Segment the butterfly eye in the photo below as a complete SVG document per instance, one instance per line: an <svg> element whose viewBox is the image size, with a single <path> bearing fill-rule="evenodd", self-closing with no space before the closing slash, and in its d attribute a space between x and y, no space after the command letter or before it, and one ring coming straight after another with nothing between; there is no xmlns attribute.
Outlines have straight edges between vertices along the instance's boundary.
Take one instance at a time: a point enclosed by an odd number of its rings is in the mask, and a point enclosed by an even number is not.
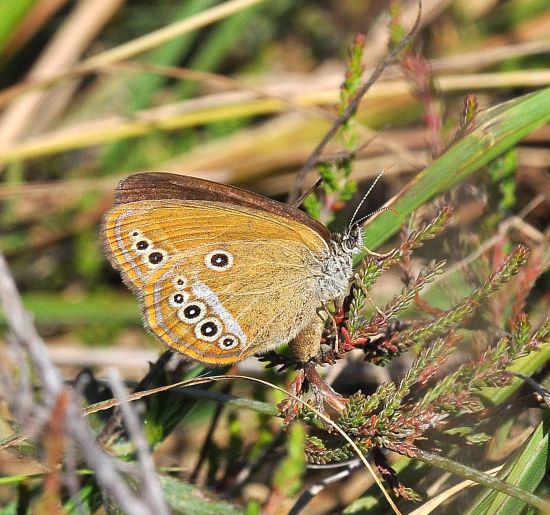
<svg viewBox="0 0 550 515"><path fill-rule="evenodd" d="M216 318L212 317L205 319L195 326L195 333L196 337L202 340L210 342L215 341L218 337L222 329L221 324Z"/></svg>
<svg viewBox="0 0 550 515"><path fill-rule="evenodd" d="M184 289L187 285L187 281L184 275L178 275L173 281L173 285L175 289L179 290Z"/></svg>
<svg viewBox="0 0 550 515"><path fill-rule="evenodd" d="M193 301L186 304L179 309L177 313L180 320L186 323L190 324L194 324L203 319L206 314L206 306L201 302Z"/></svg>
<svg viewBox="0 0 550 515"><path fill-rule="evenodd" d="M205 256L205 264L209 269L217 271L222 271L230 268L233 264L233 256L228 252L221 250L216 250L209 253Z"/></svg>
<svg viewBox="0 0 550 515"><path fill-rule="evenodd" d="M230 350L236 348L239 344L237 338L231 335L224 335L223 337L218 340L218 346L223 350Z"/></svg>
<svg viewBox="0 0 550 515"><path fill-rule="evenodd" d="M178 292L170 296L169 303L172 307L179 308L188 300L189 296L187 293L182 292Z"/></svg>

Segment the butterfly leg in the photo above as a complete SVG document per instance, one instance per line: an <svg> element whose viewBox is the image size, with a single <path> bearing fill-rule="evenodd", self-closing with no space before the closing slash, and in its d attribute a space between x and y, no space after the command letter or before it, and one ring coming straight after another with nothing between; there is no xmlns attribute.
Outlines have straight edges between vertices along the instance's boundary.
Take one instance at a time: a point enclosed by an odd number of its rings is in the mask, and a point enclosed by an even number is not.
<svg viewBox="0 0 550 515"><path fill-rule="evenodd" d="M324 330L326 319L330 319L332 327L334 334L337 334L338 326L337 320L327 308L325 304L324 304L318 308L317 307L316 313L319 318L322 322Z"/></svg>
<svg viewBox="0 0 550 515"><path fill-rule="evenodd" d="M332 328L332 334L334 337L332 347L332 352L336 357L339 353L338 349L339 345L339 333L345 331L345 329L342 325L345 319L345 315L343 307L338 307L336 313L332 314L324 305L319 308L317 312L319 317L321 317L324 323L327 318L329 318L331 322Z"/></svg>
<svg viewBox="0 0 550 515"><path fill-rule="evenodd" d="M324 412L324 406L326 402L335 409L341 412L345 405L346 401L327 384L321 377L316 369L316 362L311 358L315 358L320 352L320 343L325 324L326 317L321 316L323 312L322 309L318 311L319 316L314 318L310 324L303 329L289 345L298 362L303 364L303 370L313 392L315 397L318 409Z"/></svg>
<svg viewBox="0 0 550 515"><path fill-rule="evenodd" d="M304 383L309 365L315 366L311 360L319 354L321 338L324 326L323 320L319 317L314 317L310 324L301 330L294 339L289 342L289 347L299 367L297 375L290 387L293 396L279 404L279 410L285 415L284 420L285 424L289 423L297 417L300 407L300 402L295 398L301 396L304 391Z"/></svg>
<svg viewBox="0 0 550 515"><path fill-rule="evenodd" d="M316 368L316 364L310 361L304 366L305 376L308 380L315 397L318 408L323 412L325 411L324 404L327 403L334 409L339 412L342 411L347 403L347 399L336 392L319 374Z"/></svg>
<svg viewBox="0 0 550 515"><path fill-rule="evenodd" d="M342 304L343 299L337 300L335 302L337 309L333 315L326 307L326 305L323 305L317 309L317 316L321 319L324 327L327 319L329 317L332 327L332 334L334 337L332 348L332 356L339 356L340 352L339 335L340 333L344 339L343 349L348 350L352 349L351 342L348 331L345 326L346 315ZM333 358L328 355L323 356L328 359L327 362L331 362Z"/></svg>

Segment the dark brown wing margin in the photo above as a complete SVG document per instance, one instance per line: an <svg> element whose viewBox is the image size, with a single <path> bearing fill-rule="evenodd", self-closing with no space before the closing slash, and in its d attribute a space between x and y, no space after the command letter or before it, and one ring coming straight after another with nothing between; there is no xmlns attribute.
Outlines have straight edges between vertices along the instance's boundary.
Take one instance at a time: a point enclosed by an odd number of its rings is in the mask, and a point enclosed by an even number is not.
<svg viewBox="0 0 550 515"><path fill-rule="evenodd" d="M278 215L304 224L316 232L328 242L331 234L325 226L297 208L276 201L236 187L188 176L163 172L145 172L128 176L120 182L115 193L115 204L122 204L144 200L158 200L167 199L217 201L254 208L273 213Z"/></svg>

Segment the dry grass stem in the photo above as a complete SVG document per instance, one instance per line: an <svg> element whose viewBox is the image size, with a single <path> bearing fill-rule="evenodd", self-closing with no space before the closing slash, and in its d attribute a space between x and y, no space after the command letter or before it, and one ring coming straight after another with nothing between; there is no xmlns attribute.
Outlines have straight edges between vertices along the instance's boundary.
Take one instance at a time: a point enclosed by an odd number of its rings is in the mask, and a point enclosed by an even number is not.
<svg viewBox="0 0 550 515"><path fill-rule="evenodd" d="M77 4L75 8L61 30L57 32L29 72L27 80L33 81L45 79L57 74L66 72L80 57L82 53L92 42L122 4L122 0L86 0ZM36 131L41 128L36 125L40 120L40 126L45 127L50 120L70 101L71 95L76 84L70 82L59 85L56 89L45 92L36 92L30 93L18 99L7 107L0 117L0 148L8 147L13 142L30 132ZM43 111L44 106L48 112Z"/></svg>

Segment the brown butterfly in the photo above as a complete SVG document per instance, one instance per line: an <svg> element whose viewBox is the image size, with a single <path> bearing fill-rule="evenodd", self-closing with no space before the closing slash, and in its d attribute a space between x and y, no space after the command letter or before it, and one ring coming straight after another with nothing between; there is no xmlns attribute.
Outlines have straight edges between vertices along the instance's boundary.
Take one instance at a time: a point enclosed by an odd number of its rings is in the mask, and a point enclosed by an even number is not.
<svg viewBox="0 0 550 515"><path fill-rule="evenodd" d="M101 231L107 256L115 269L119 270L124 281L139 297L146 323L154 334L172 348L198 361L213 365L234 363L254 354L266 352L288 342L298 362L305 362L318 353L323 324L320 313L327 302L341 297L347 292L352 274L352 256L362 248L362 232L358 223L352 224L344 234L331 235L326 227L297 208L233 187L181 175L151 172L129 176L119 183L115 196L115 206L105 214Z"/></svg>

